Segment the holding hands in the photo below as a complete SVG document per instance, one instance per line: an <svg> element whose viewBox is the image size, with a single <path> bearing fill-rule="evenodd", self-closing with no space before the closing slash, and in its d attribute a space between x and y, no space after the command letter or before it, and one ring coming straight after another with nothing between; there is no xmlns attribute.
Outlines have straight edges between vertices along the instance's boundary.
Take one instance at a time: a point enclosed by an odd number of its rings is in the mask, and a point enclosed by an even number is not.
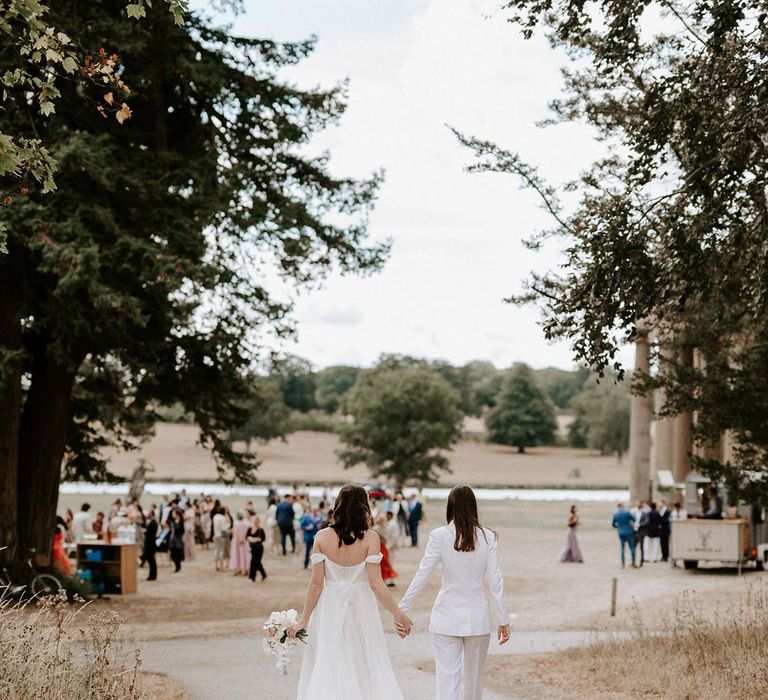
<svg viewBox="0 0 768 700"><path fill-rule="evenodd" d="M500 646L508 642L510 638L510 628L509 624L505 625L499 625L498 630L497 636Z"/></svg>
<svg viewBox="0 0 768 700"><path fill-rule="evenodd" d="M398 612L394 615L395 629L401 639L406 637L410 634L412 627L412 622L406 614L403 611L398 609Z"/></svg>

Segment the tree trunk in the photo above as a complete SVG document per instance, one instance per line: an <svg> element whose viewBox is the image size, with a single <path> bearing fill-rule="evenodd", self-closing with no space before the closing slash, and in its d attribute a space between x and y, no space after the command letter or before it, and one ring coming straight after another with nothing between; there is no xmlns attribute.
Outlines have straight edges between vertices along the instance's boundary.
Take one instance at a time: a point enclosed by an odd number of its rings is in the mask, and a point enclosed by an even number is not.
<svg viewBox="0 0 768 700"><path fill-rule="evenodd" d="M27 548L33 548L50 559L62 465L70 419L71 395L75 373L72 366L64 366L51 356L46 346L34 355L32 366L32 379L22 414L20 436L18 481L18 519L19 543L23 554Z"/></svg>
<svg viewBox="0 0 768 700"><path fill-rule="evenodd" d="M4 556L0 555L0 561L12 562L15 558L17 541L17 481L19 434L22 396L21 385L22 344L20 314L20 293L9 255L1 256L5 258L0 266L0 546L7 546Z"/></svg>
<svg viewBox="0 0 768 700"><path fill-rule="evenodd" d="M525 446L523 445L518 445L517 448L517 453L520 454L524 454L525 452Z"/></svg>

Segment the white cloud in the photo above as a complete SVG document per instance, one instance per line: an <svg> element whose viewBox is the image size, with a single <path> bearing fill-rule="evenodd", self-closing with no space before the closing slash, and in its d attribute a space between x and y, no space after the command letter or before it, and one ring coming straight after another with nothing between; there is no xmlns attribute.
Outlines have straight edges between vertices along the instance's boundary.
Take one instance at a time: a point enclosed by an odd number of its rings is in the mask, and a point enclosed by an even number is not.
<svg viewBox="0 0 768 700"><path fill-rule="evenodd" d="M571 354L566 344L547 344L538 325L539 314L535 309L510 307L502 299L518 291L531 269L548 269L558 263L556 251L534 255L520 241L550 224L533 194L522 191L509 175L466 175L462 170L471 155L460 146L444 124L493 140L520 153L557 183L575 176L599 151L586 128L567 125L541 130L533 124L547 115L546 104L559 93L562 57L541 40L525 42L493 1L480 0L390 0L374 4L350 0L259 0L238 21L239 32L296 40L316 31L320 39L316 54L291 71L290 78L304 84L332 84L348 75L351 81L349 108L340 125L319 136L314 148L331 150L334 172L364 176L383 166L387 175L370 226L375 239L393 238L393 255L381 274L364 278L334 276L319 289L298 299L299 342L289 349L320 366L335 363L371 363L383 352L398 352L462 362L486 358L503 367L520 360L536 366L572 366Z"/></svg>

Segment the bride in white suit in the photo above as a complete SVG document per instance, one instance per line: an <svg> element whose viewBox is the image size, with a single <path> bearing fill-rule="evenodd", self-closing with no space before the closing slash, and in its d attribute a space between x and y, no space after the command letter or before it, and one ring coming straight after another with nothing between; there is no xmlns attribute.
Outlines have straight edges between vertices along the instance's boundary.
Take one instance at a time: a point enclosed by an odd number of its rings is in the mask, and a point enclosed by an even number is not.
<svg viewBox="0 0 768 700"><path fill-rule="evenodd" d="M496 533L480 524L475 496L470 486L462 485L451 490L447 504L447 525L431 531L419 569L400 604L401 610L409 617L414 604L436 566L441 563L442 573L441 588L432 609L429 630L431 634L437 674L437 700L478 700L482 698L484 666L493 627L484 585L487 578L497 618L496 633L501 645L509 640L509 614L504 595L504 584L498 556L498 538Z"/></svg>

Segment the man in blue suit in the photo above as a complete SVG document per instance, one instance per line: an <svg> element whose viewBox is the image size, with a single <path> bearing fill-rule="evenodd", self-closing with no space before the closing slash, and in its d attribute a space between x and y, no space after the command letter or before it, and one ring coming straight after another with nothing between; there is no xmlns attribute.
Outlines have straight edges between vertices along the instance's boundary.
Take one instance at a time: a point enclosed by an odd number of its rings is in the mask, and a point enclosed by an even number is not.
<svg viewBox="0 0 768 700"><path fill-rule="evenodd" d="M283 501L277 506L276 513L276 521L281 533L282 554L285 556L287 552L286 545L286 538L290 539L292 552L295 552L295 529L294 522L295 514L293 504L294 499L292 495L286 494Z"/></svg>
<svg viewBox="0 0 768 700"><path fill-rule="evenodd" d="M418 527L423 518L422 505L415 494L412 494L409 498L409 507L408 524L413 547L418 547Z"/></svg>
<svg viewBox="0 0 768 700"><path fill-rule="evenodd" d="M636 569L635 554L635 539L634 524L635 520L633 516L625 507L623 503L618 503L617 508L613 516L612 523L612 527L617 529L620 542L621 554L621 567L625 568L625 545L628 545L631 556L632 567Z"/></svg>

